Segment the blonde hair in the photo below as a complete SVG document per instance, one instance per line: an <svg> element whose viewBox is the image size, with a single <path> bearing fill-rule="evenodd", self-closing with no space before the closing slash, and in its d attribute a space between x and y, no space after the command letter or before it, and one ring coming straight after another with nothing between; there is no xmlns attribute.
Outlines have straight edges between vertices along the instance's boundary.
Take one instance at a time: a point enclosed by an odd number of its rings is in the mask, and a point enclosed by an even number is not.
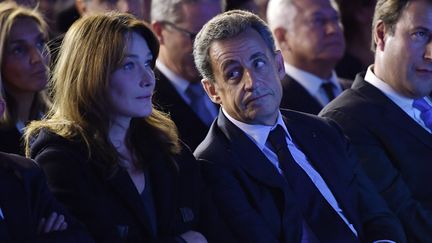
<svg viewBox="0 0 432 243"><path fill-rule="evenodd" d="M4 54L8 39L13 25L17 19L24 18L30 18L36 22L45 39L48 39L48 27L41 14L37 10L18 5L14 2L1 2L0 7L0 67L2 67ZM17 101L10 95L3 84L3 75L0 70L0 84L1 95L7 104L3 115L0 119L0 126L10 127L15 125L17 121L16 106ZM36 93L30 112L29 117L30 120L34 119L38 119L41 113L44 113L50 104L50 102L45 90Z"/></svg>
<svg viewBox="0 0 432 243"><path fill-rule="evenodd" d="M112 72L118 68L125 56L127 35L133 32L142 36L146 41L153 55L153 68L159 51L159 43L148 25L129 14L113 13L107 13L83 17L73 24L64 38L50 84L53 98L53 104L45 120L32 122L26 130L26 155L30 155L29 140L43 128L70 140L79 137L83 139L89 152L88 157L95 155L102 159L100 165L108 174L112 174L118 167L119 159L119 154L109 140L108 135L111 117L107 112L110 103L108 99L109 82ZM179 152L180 148L176 126L167 115L153 108L151 115L145 118L132 118L128 133L127 144L139 161L152 161L161 151L171 155Z"/></svg>

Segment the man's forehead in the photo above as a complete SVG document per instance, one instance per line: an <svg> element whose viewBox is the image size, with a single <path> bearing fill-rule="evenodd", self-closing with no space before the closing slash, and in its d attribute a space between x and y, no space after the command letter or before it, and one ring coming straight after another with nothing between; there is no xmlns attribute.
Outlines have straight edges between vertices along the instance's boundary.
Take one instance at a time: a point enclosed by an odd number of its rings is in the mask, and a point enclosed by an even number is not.
<svg viewBox="0 0 432 243"><path fill-rule="evenodd" d="M210 57L214 62L218 63L230 61L231 62L241 59L252 59L258 55L265 55L269 51L267 46L261 36L254 30L250 28L242 32L236 36L221 40L216 40L212 42L209 49L209 53Z"/></svg>
<svg viewBox="0 0 432 243"><path fill-rule="evenodd" d="M419 1L413 1L408 3L408 4L402 12L400 17L395 26L402 25L407 25L411 28L424 28L432 30L432 3L429 1L421 0Z"/></svg>

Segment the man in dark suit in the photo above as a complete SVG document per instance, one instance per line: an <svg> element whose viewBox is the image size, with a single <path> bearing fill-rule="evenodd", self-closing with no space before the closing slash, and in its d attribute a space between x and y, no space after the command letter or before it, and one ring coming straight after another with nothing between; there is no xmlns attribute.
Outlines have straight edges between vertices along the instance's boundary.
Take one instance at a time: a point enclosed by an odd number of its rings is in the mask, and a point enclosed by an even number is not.
<svg viewBox="0 0 432 243"><path fill-rule="evenodd" d="M344 89L351 85L351 81L339 79L334 70L335 66L342 57L345 49L345 43L336 3L332 0L269 0L267 19L270 27L275 37L277 46L281 50L284 60L285 71L288 75L282 80L283 94L281 107L314 114L318 114L321 109Z"/></svg>
<svg viewBox="0 0 432 243"><path fill-rule="evenodd" d="M210 20L199 33L194 43L194 56L197 67L203 77L203 85L211 100L221 105L221 109L206 138L195 151L195 156L202 162L203 174L209 188L208 203L214 209L203 214L209 226L203 225L204 232L209 240L215 242L368 242L384 239L404 242L403 230L361 169L353 156L345 139L334 123L327 120L293 111L279 109L282 92L280 80L285 74L281 52L276 51L271 32L263 21L252 13L241 11L229 11Z"/></svg>
<svg viewBox="0 0 432 243"><path fill-rule="evenodd" d="M49 190L44 176L42 172L37 166L35 162L16 155L0 152L0 242L4 243L39 242L74 242L93 242L88 235L77 222L68 216L61 205L57 203L53 196ZM0 115L3 114L5 104L0 96Z"/></svg>
<svg viewBox="0 0 432 243"><path fill-rule="evenodd" d="M372 33L374 38L375 62L366 72L358 75L352 87L324 108L320 115L335 120L349 137L357 154L367 173L390 207L397 215L404 226L409 240L413 242L432 242L432 189L429 182L432 177L432 142L431 127L432 117L428 117L427 107L432 103L428 96L432 90L432 2L424 0L379 0L376 8Z"/></svg>
<svg viewBox="0 0 432 243"><path fill-rule="evenodd" d="M160 50L156 66L155 74L157 79L155 90L154 99L155 103L163 110L171 115L171 119L175 122L179 130L180 137L193 151L204 138L211 123L217 115L217 108L205 94L200 83L201 78L194 64L192 52L193 41L197 33L208 20L217 14L221 12L221 0L183 0L179 1L165 0L158 1L152 1L151 14L153 29L157 36L160 42Z"/></svg>

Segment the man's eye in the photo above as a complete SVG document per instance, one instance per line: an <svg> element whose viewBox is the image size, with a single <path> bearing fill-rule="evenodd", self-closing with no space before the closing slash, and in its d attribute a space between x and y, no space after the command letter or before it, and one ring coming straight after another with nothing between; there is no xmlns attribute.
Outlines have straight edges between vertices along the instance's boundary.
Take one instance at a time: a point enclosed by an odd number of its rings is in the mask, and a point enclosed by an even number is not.
<svg viewBox="0 0 432 243"><path fill-rule="evenodd" d="M425 31L418 31L414 33L413 34L413 38L415 39L422 40L429 39L430 35L429 32Z"/></svg>
<svg viewBox="0 0 432 243"><path fill-rule="evenodd" d="M255 63L255 67L258 68L264 67L263 66L267 63L263 60L257 60Z"/></svg>
<svg viewBox="0 0 432 243"><path fill-rule="evenodd" d="M228 72L226 76L229 80L236 79L241 76L241 72L237 70L233 70L233 71Z"/></svg>

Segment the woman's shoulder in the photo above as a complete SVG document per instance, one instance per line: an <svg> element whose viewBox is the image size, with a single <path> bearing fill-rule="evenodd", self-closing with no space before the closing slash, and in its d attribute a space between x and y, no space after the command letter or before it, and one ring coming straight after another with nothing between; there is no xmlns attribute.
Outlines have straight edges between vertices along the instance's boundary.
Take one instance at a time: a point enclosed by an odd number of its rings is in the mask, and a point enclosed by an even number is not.
<svg viewBox="0 0 432 243"><path fill-rule="evenodd" d="M39 154L45 150L49 149L50 150L56 150L60 151L69 152L79 153L85 151L85 145L83 141L77 137L70 138L66 138L47 129L41 129L32 139L30 147L31 147L31 152L30 157L35 158Z"/></svg>

